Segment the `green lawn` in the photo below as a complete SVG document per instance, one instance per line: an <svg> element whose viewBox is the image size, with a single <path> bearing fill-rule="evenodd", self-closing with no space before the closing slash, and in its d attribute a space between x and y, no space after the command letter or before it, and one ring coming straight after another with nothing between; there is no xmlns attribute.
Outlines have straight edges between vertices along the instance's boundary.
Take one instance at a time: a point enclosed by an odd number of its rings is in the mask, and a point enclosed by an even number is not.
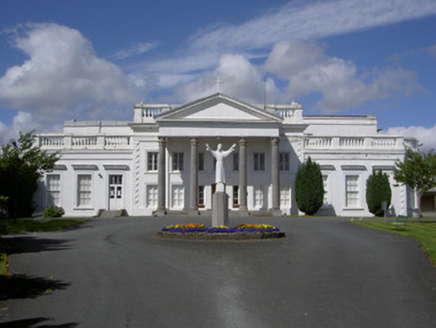
<svg viewBox="0 0 436 328"><path fill-rule="evenodd" d="M401 228L396 228L388 222L378 221L355 221L352 223L360 226L379 230L390 233L394 233L414 238L416 240L419 242L423 250L431 257L432 261L436 264L436 222L408 222L406 226Z"/></svg>
<svg viewBox="0 0 436 328"><path fill-rule="evenodd" d="M55 219L47 221L37 221L24 219L20 219L15 222L12 220L6 220L2 221L2 229L6 231L6 233L12 233L35 232L41 232L58 230L63 229L77 225L85 222L85 220L67 219ZM1 251L5 252L0 246L0 276L7 274L7 253L1 253Z"/></svg>
<svg viewBox="0 0 436 328"><path fill-rule="evenodd" d="M12 220L6 220L6 229L8 233L31 232L41 232L59 230L74 226L85 222L85 220L67 219L54 219L47 221L40 221L34 220L20 219L15 222Z"/></svg>

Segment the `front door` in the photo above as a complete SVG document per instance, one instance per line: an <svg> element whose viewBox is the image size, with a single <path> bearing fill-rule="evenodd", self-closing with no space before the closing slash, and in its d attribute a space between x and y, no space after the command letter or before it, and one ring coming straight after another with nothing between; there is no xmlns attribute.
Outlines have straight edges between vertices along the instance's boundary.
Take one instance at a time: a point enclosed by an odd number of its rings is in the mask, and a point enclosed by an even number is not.
<svg viewBox="0 0 436 328"><path fill-rule="evenodd" d="M123 176L121 175L109 175L109 210L118 210L123 208Z"/></svg>

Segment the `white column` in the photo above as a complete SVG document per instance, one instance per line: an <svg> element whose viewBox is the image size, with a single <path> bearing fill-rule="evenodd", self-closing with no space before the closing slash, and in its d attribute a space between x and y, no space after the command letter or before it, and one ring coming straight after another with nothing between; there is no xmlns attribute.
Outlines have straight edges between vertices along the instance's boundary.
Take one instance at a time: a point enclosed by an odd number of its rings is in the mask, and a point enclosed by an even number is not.
<svg viewBox="0 0 436 328"><path fill-rule="evenodd" d="M165 165L166 159L165 161L166 142L165 138L159 138L158 141L159 145L158 164L158 206L156 212L157 216L164 216L166 213L165 203L166 191L166 178Z"/></svg>
<svg viewBox="0 0 436 328"><path fill-rule="evenodd" d="M245 216L249 214L247 207L247 171L246 148L247 141L243 138L239 140L239 211L241 216Z"/></svg>
<svg viewBox="0 0 436 328"><path fill-rule="evenodd" d="M191 139L190 172L190 207L189 211L191 215L199 214L198 209L198 165L197 144L198 142L196 138Z"/></svg>
<svg viewBox="0 0 436 328"><path fill-rule="evenodd" d="M280 194L279 171L279 156L278 147L279 139L274 137L271 141L271 169L272 191L272 210L274 216L281 216L280 205Z"/></svg>

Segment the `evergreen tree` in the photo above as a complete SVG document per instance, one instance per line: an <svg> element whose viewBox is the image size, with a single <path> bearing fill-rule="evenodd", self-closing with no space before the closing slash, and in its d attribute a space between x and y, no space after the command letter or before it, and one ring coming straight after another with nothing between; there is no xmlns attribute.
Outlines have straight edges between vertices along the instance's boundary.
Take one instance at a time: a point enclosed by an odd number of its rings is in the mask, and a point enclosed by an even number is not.
<svg viewBox="0 0 436 328"><path fill-rule="evenodd" d="M366 195L366 200L368 207L369 211L376 216L380 217L385 215L384 211L382 207L382 203L384 200L387 204L387 207L389 207L391 203L391 199L392 195L391 188L389 181L389 178L386 173L382 174L381 169L377 174L374 170L367 180Z"/></svg>
<svg viewBox="0 0 436 328"><path fill-rule="evenodd" d="M299 209L307 215L315 215L323 204L324 192L323 180L320 167L317 163L313 162L310 157L309 157L306 163L301 164L298 169L295 182L295 188L296 202Z"/></svg>
<svg viewBox="0 0 436 328"><path fill-rule="evenodd" d="M52 169L55 163L58 159L58 155L55 153L49 154L34 145L33 141L32 132L23 135L21 132L18 141L12 140L5 146L1 147L0 158L0 194L7 197L6 210L10 218L14 218L30 216L34 212L33 198L38 188L38 181L42 176L44 171Z"/></svg>

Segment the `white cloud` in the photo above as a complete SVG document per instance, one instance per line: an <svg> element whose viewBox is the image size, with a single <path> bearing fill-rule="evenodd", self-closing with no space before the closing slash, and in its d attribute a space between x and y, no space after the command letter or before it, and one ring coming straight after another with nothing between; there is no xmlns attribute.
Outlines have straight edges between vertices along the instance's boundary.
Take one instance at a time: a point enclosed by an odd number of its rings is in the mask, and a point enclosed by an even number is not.
<svg viewBox="0 0 436 328"><path fill-rule="evenodd" d="M214 71L203 75L195 81L189 84L184 85L179 88L177 93L180 99L184 101L188 101L207 96L216 92L217 87L215 81L217 77L221 80L220 91L231 96L234 96L251 103L259 104L263 103L264 92L264 88L267 87L267 94L273 94L278 92L273 81L269 78L264 85L263 73L242 55L226 54L220 58L218 67Z"/></svg>
<svg viewBox="0 0 436 328"><path fill-rule="evenodd" d="M145 43L141 43L135 44L125 49L122 49L113 54L110 58L117 59L124 59L140 55L150 51L158 46L158 42L147 42Z"/></svg>
<svg viewBox="0 0 436 328"><path fill-rule="evenodd" d="M282 44L282 51L286 51L286 42L292 40L299 45L293 49L292 60L288 58L285 64L272 58L273 53L269 54L267 70L289 81L289 88L284 97L275 100L290 100L294 95L320 91L323 95L323 101L318 104L324 111L334 112L357 107L368 99L383 99L390 96L402 85L393 80L388 81L387 77L395 75L402 77L404 82L412 86L414 91L419 88L412 73L399 69L395 69L361 73L352 62L339 58L332 58L325 55L324 48L309 40L363 30L428 16L436 13L436 3L432 0L419 0L412 2L408 0L338 0L328 1L316 0L314 1L293 1L274 10L237 25L223 24L212 25L189 37L183 48L174 55L154 61L143 62L132 68L136 70L145 69L161 77L158 83L161 88L183 85L181 89L190 89L185 85L194 79L199 80L208 79L221 63L222 56L230 53L241 55L248 60L257 63L268 56L272 46L276 55L281 58L278 45ZM298 73L300 78L309 78L307 82L303 83L295 77L291 79L289 72ZM384 90L378 90L374 87L383 84ZM197 85L202 89L207 89L202 82ZM307 68L313 63L312 72ZM205 90L198 93L205 94Z"/></svg>
<svg viewBox="0 0 436 328"><path fill-rule="evenodd" d="M348 0L326 1L320 0L316 1L293 1L281 7L277 11L266 14L239 25L214 26L203 30L190 38L194 49L233 49L257 49L271 46L276 43L283 40L298 39L302 40L307 39L319 38L362 30L427 16L431 15L436 13L436 2L432 0L383 0Z"/></svg>
<svg viewBox="0 0 436 328"><path fill-rule="evenodd" d="M381 70L359 73L353 62L344 60L336 57L331 57L324 53L324 48L312 42L292 41L283 41L274 46L263 67L265 71L270 72L289 83L285 95L286 101L313 93L320 93L323 99L315 106L324 112L332 113L358 107L366 101L391 97L398 95L410 95L421 89L416 80L414 73L400 68Z"/></svg>
<svg viewBox="0 0 436 328"><path fill-rule="evenodd" d="M436 44L432 46L429 48L429 53L436 58Z"/></svg>
<svg viewBox="0 0 436 328"><path fill-rule="evenodd" d="M436 150L436 125L432 127L426 128L421 126L401 127L393 127L389 128L386 132L387 134L402 135L408 137L412 137L417 139L420 144L422 144L422 150L425 151L432 149Z"/></svg>
<svg viewBox="0 0 436 328"><path fill-rule="evenodd" d="M25 133L31 132L33 130L37 130L41 128L41 125L36 122L35 121L31 113L19 111L17 115L13 118L11 126L8 126L1 122L0 123L0 145L4 145L12 139L17 140L20 132Z"/></svg>
<svg viewBox="0 0 436 328"><path fill-rule="evenodd" d="M90 42L81 35L79 31L55 24L29 24L21 31L13 36L13 43L16 48L24 52L30 58L21 65L9 68L4 76L0 77L0 105L5 108L32 111L36 120L43 121L47 124L68 118L87 118L102 117L103 113L106 118L121 116L124 107L128 105L129 115L131 104L139 99L139 89L134 83L132 77L125 75L117 66L96 56Z"/></svg>

